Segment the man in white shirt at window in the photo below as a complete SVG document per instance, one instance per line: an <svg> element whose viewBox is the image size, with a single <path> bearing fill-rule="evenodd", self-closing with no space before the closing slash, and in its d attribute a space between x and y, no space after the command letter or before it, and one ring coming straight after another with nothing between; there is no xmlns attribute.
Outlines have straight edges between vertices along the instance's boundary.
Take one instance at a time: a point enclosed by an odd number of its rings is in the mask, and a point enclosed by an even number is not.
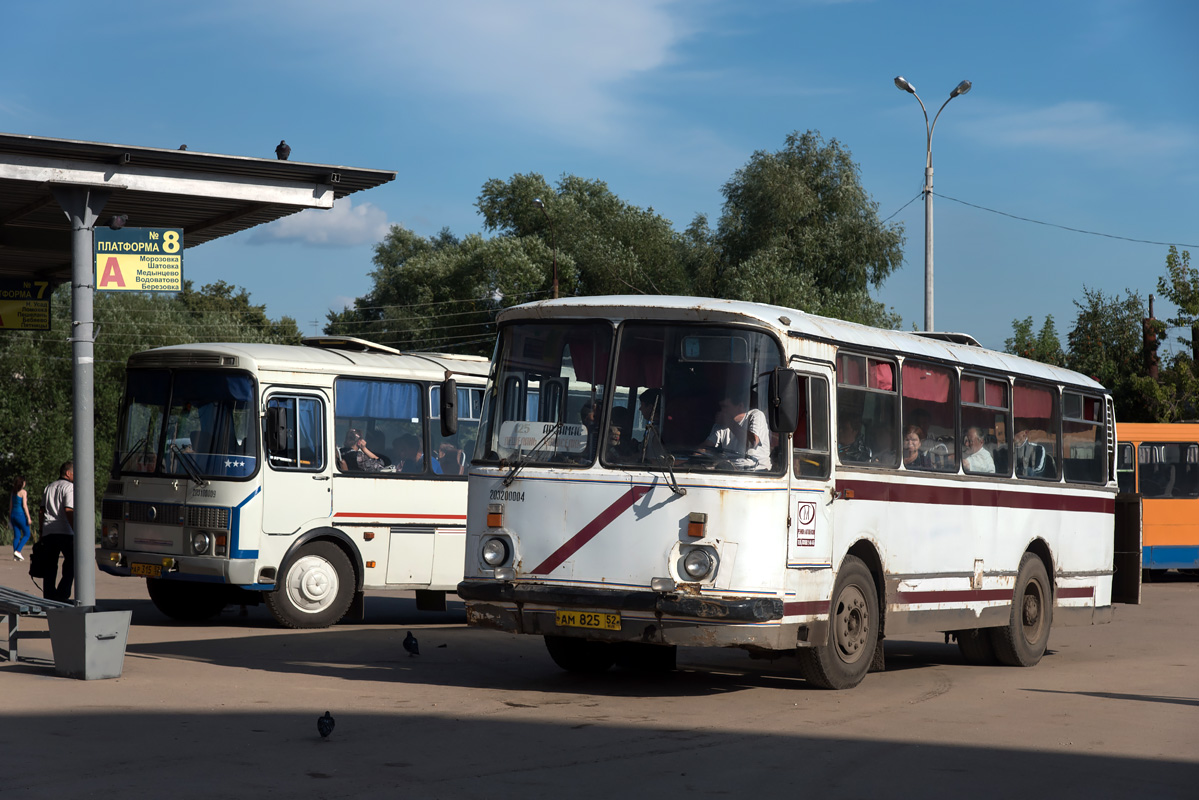
<svg viewBox="0 0 1199 800"><path fill-rule="evenodd" d="M771 462L768 425L764 413L758 409L748 409L741 398L725 397L720 401L719 408L712 430L702 445L702 449L715 451L731 461L736 468L757 471L771 469Z"/></svg>

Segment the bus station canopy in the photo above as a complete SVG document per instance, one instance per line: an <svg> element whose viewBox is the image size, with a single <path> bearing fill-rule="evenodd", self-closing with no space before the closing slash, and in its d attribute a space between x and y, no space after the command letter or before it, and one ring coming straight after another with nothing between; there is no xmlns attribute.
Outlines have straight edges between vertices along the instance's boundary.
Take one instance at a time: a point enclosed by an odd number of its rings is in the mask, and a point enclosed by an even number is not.
<svg viewBox="0 0 1199 800"><path fill-rule="evenodd" d="M72 277L72 223L55 198L55 186L87 187L111 192L96 225L107 225L112 216L126 216L129 228L182 228L185 248L261 225L308 208L330 209L336 199L392 181L396 172L265 158L246 157L0 133L0 278L34 278L59 283ZM276 143L266 142L263 151L271 153Z"/></svg>

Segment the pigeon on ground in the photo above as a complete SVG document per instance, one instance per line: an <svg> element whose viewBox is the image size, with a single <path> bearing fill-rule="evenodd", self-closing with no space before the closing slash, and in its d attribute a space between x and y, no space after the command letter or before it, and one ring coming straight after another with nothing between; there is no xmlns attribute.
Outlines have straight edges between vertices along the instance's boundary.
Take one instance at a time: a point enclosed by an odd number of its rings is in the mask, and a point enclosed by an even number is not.
<svg viewBox="0 0 1199 800"><path fill-rule="evenodd" d="M333 730L335 725L335 721L328 710L324 715L318 718L317 723L317 728L322 739L327 738Z"/></svg>
<svg viewBox="0 0 1199 800"><path fill-rule="evenodd" d="M290 146L282 139L275 149L278 160L286 160L290 157L291 150Z"/></svg>
<svg viewBox="0 0 1199 800"><path fill-rule="evenodd" d="M410 657L419 655L419 648L417 638L409 631L403 641L403 647L410 655Z"/></svg>

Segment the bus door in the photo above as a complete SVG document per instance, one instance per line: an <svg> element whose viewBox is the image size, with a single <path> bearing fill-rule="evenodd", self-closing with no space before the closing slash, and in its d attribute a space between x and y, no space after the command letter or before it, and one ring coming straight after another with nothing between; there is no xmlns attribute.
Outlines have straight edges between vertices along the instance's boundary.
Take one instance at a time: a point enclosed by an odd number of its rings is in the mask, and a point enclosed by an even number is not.
<svg viewBox="0 0 1199 800"><path fill-rule="evenodd" d="M829 398L831 369L812 368L812 371L799 371L800 414L793 438L787 560L788 568L829 567L832 555L832 522L834 485L832 471Z"/></svg>
<svg viewBox="0 0 1199 800"><path fill-rule="evenodd" d="M330 518L332 508L331 484L327 448L325 403L323 397L290 393L273 392L267 397L264 441L268 462L263 470L263 533L293 534L311 520Z"/></svg>

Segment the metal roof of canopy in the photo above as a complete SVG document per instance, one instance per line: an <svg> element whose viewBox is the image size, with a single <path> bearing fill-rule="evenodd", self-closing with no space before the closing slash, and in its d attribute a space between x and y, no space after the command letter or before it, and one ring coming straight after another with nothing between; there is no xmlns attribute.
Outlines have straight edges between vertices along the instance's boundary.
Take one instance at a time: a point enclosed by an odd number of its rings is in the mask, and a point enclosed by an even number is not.
<svg viewBox="0 0 1199 800"><path fill-rule="evenodd" d="M35 276L56 282L70 279L72 267L71 223L50 190L56 184L87 185L112 190L97 224L104 224L112 215L128 215L128 227L183 228L186 248L281 218L307 208L331 208L334 200L394 180L396 172L329 165L70 140L0 133L0 277Z"/></svg>

